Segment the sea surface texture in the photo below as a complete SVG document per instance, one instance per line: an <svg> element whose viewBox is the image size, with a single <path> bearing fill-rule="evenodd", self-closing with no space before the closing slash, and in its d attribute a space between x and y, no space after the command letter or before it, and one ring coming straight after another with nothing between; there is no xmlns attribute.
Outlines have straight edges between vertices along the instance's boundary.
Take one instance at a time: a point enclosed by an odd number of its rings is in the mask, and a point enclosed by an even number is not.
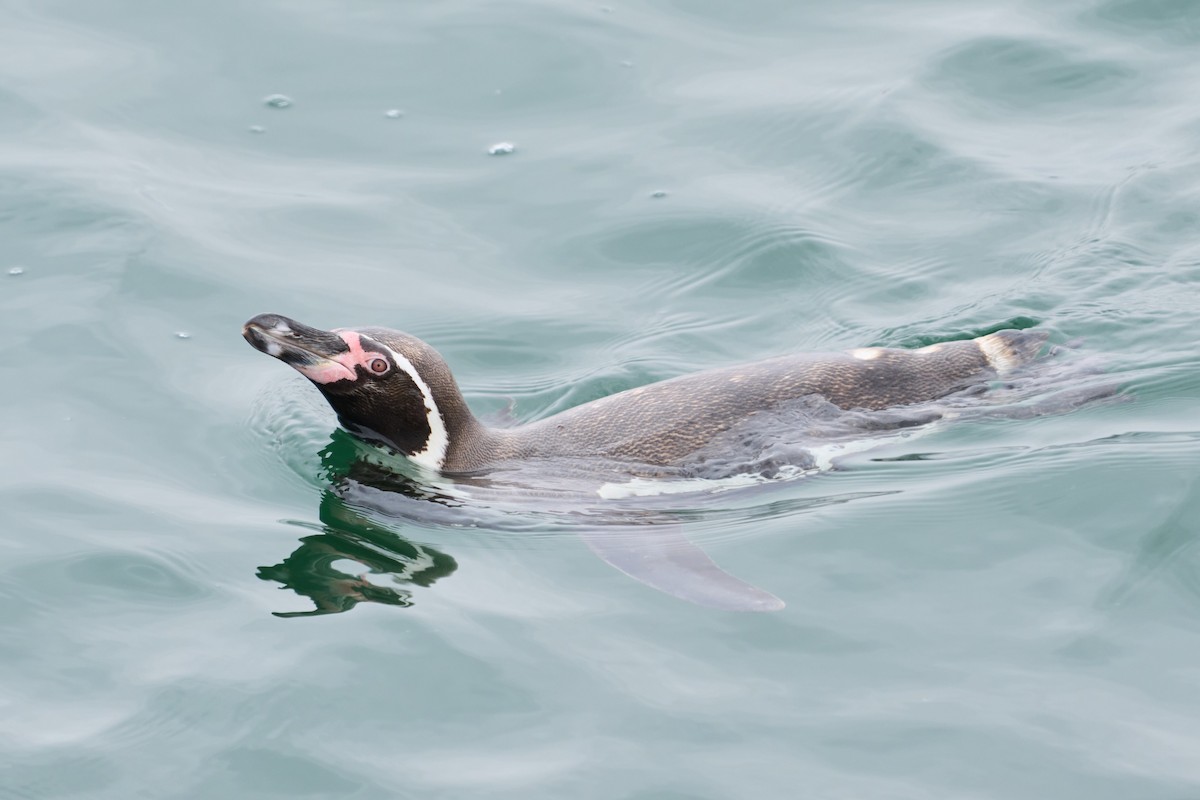
<svg viewBox="0 0 1200 800"><path fill-rule="evenodd" d="M0 799L365 798L563 800L710 800L806 798L1175 800L1200 796L1200 9L1196 0L797 2L793 0L234 1L0 0ZM844 454L830 470L765 485L647 499L726 570L787 602L777 613L716 612L680 601L622 576L542 512L488 512L396 491L401 514L364 510L338 489L364 455L306 380L241 340L241 323L266 311L321 327L385 325L417 334L442 352L480 416L528 421L649 381L799 351L926 345L1009 328L1044 328L1070 367L1053 389L1109 379L1118 395L1048 413L960 419Z"/></svg>

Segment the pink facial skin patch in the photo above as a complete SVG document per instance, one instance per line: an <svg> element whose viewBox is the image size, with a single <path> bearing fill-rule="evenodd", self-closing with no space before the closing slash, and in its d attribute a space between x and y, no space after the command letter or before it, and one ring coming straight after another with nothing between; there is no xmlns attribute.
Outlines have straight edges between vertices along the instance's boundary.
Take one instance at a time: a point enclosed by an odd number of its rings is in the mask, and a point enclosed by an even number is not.
<svg viewBox="0 0 1200 800"><path fill-rule="evenodd" d="M381 357L376 353L369 353L364 350L358 333L353 331L340 330L334 332L346 342L350 351L312 365L296 365L296 369L315 383L326 384L346 380L357 380L357 373L355 367L360 365L367 369L367 361Z"/></svg>

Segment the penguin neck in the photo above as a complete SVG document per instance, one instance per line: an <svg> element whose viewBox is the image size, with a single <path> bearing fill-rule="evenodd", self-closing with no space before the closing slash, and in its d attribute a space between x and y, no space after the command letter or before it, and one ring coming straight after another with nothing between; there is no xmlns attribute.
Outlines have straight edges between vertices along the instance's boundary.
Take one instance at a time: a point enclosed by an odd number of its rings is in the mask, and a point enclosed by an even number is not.
<svg viewBox="0 0 1200 800"><path fill-rule="evenodd" d="M444 473L461 473L477 471L486 467L497 455L502 447L503 434L483 424L463 404L462 412L447 420L448 444L440 469Z"/></svg>
<svg viewBox="0 0 1200 800"><path fill-rule="evenodd" d="M422 451L407 454L410 459L424 467L445 473L473 472L484 468L493 461L503 447L504 434L483 424L471 411L453 379L431 381L435 388L428 396L427 408L430 434Z"/></svg>

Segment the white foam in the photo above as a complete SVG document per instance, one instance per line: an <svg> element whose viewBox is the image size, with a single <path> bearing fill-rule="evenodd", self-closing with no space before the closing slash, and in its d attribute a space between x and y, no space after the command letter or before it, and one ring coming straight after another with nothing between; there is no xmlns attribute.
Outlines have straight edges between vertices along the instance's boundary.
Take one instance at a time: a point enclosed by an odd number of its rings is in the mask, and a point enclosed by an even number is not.
<svg viewBox="0 0 1200 800"><path fill-rule="evenodd" d="M617 499L687 493L699 493L712 494L777 481L794 479L806 474L814 473L818 470L805 470L798 467L783 467L774 477L767 477L760 474L741 474L719 479L708 479L700 478L671 480L636 478L624 483L604 483L596 492L602 499Z"/></svg>

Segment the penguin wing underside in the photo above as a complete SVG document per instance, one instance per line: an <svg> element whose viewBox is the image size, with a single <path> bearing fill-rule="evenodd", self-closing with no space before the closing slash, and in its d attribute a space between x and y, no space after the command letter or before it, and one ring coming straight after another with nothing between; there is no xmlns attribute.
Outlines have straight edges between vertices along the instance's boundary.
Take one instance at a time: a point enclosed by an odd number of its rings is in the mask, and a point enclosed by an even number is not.
<svg viewBox="0 0 1200 800"><path fill-rule="evenodd" d="M735 611L773 611L782 609L785 603L773 594L743 581L724 571L701 550L684 536L680 525L656 525L633 528L608 528L581 532L580 536L590 549L604 561L635 580L674 597L705 607Z"/></svg>

